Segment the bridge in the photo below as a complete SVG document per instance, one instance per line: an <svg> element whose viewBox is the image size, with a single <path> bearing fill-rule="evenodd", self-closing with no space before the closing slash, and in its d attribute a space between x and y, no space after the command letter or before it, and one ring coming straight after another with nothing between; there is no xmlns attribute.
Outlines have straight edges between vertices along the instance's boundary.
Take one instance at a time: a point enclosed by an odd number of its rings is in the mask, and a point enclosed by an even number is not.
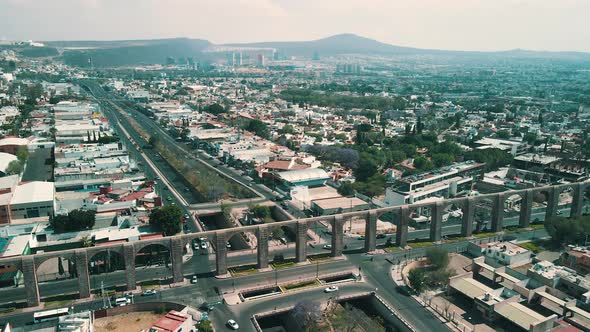
<svg viewBox="0 0 590 332"><path fill-rule="evenodd" d="M136 272L135 257L144 249L151 245L156 245L166 248L170 256L173 283L183 281L183 255L188 244L199 238L207 238L215 249L216 275L224 275L228 273L226 243L232 236L245 232L256 234L257 242L257 268L262 269L269 267L269 236L276 227L287 227L296 235L295 246L295 262L303 262L307 260L307 231L310 225L317 222L325 222L331 226L331 256L338 257L343 255L344 223L352 217L364 219L365 223L364 251L370 252L376 250L377 221L382 214L391 213L397 216L396 246L406 246L408 239L408 226L412 213L419 209L426 208L431 209L430 240L436 242L442 240L442 217L445 209L451 206L460 207L463 213L461 224L461 236L468 237L472 236L476 204L482 201L492 202L491 228L494 233L503 231L504 203L511 196L518 195L522 198L519 215L519 227L526 228L530 225L533 199L539 193L543 194L547 201L545 219L557 215L560 193L571 190L573 200L570 209L570 217L581 216L585 191L590 188L590 182L559 185L448 199L442 201L412 204L332 215L283 221L268 224L244 226L233 228L207 231L125 243L43 253L38 254L0 259L0 266L12 266L21 271L23 275L27 306L37 306L40 302L37 271L42 262L60 257L74 262L75 272L78 278L80 299L90 297L91 290L90 283L89 263L95 255L107 252L113 252L122 256L125 264L126 286L128 290L136 289Z"/></svg>

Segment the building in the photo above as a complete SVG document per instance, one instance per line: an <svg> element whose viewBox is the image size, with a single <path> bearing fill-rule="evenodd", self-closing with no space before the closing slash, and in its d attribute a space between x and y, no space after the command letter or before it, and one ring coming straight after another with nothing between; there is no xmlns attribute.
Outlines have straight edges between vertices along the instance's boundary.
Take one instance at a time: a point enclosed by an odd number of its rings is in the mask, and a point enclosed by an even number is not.
<svg viewBox="0 0 590 332"><path fill-rule="evenodd" d="M357 211L370 209L370 204L356 197L336 197L334 198L329 198L313 200L311 203L311 208L314 214L319 216L322 215L329 215Z"/></svg>
<svg viewBox="0 0 590 332"><path fill-rule="evenodd" d="M405 177L396 181L392 186L386 189L385 203L390 206L395 206L415 203L433 197L447 198L459 196L470 191L473 184L477 181L483 178L485 164L467 161L424 173Z"/></svg>
<svg viewBox="0 0 590 332"><path fill-rule="evenodd" d="M10 217L11 221L18 219L26 219L42 217L46 217L54 214L55 208L55 188L54 183L50 182L35 181L23 184L16 187L10 201Z"/></svg>
<svg viewBox="0 0 590 332"><path fill-rule="evenodd" d="M307 169L287 171L276 174L277 178L286 186L290 188L297 186L307 186L311 187L324 185L331 177L327 172L322 169L318 168L307 168Z"/></svg>
<svg viewBox="0 0 590 332"><path fill-rule="evenodd" d="M7 170L10 163L18 160L16 156L12 154L1 152L0 153L0 177L2 177L6 175Z"/></svg>
<svg viewBox="0 0 590 332"><path fill-rule="evenodd" d="M93 312L89 311L84 311L86 312L75 313L60 317L59 318L57 332L94 332L94 316Z"/></svg>
<svg viewBox="0 0 590 332"><path fill-rule="evenodd" d="M14 155L16 155L17 150L22 147L26 148L29 143L29 140L24 138L10 137L5 137L7 138L0 139L0 152L7 153Z"/></svg>
<svg viewBox="0 0 590 332"><path fill-rule="evenodd" d="M173 310L168 312L164 317L160 318L157 322L153 324L149 331L152 332L185 332L192 331L194 326L192 316L185 312L178 312Z"/></svg>
<svg viewBox="0 0 590 332"><path fill-rule="evenodd" d="M468 252L475 257L485 256L485 263L493 267L504 266L517 266L526 264L531 261L531 252L528 250L510 242L494 242L479 244L480 245L470 242L468 246Z"/></svg>
<svg viewBox="0 0 590 332"><path fill-rule="evenodd" d="M257 57L257 65L260 67L265 67L266 65L266 63L264 54L258 54Z"/></svg>
<svg viewBox="0 0 590 332"><path fill-rule="evenodd" d="M525 142L508 140L492 138L487 138L487 137L474 142L477 149L485 149L494 148L506 151L515 156L521 155L527 152L528 146Z"/></svg>
<svg viewBox="0 0 590 332"><path fill-rule="evenodd" d="M518 156L513 159L512 166L507 174L510 176L514 176L526 180L540 181L544 178L549 179L548 171L552 168L555 168L561 159L557 157L553 156L531 153Z"/></svg>
<svg viewBox="0 0 590 332"><path fill-rule="evenodd" d="M559 263L576 271L583 274L590 274L590 249L587 247L574 247L569 250L561 254Z"/></svg>

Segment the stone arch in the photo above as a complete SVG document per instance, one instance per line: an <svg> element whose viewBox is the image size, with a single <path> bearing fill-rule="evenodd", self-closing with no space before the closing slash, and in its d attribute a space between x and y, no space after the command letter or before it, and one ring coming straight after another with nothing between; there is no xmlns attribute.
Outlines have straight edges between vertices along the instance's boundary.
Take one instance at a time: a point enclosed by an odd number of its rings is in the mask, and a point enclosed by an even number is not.
<svg viewBox="0 0 590 332"><path fill-rule="evenodd" d="M581 197L581 202L580 213L583 215L590 215L590 182L586 182L580 187L582 198Z"/></svg>
<svg viewBox="0 0 590 332"><path fill-rule="evenodd" d="M171 251L169 245L164 244L166 243L149 241L149 243L142 243L137 247L135 248L135 252L134 259L136 267L141 266L146 266L144 267L153 266L160 266L170 267L171 259Z"/></svg>
<svg viewBox="0 0 590 332"><path fill-rule="evenodd" d="M576 190L580 190L578 188L579 186L573 183L571 184L566 184L556 187L555 196L556 194L555 211L555 215L562 217L568 217L572 216L572 210L575 204L574 201L576 194Z"/></svg>
<svg viewBox="0 0 590 332"><path fill-rule="evenodd" d="M69 279L77 277L77 273L75 256L73 252L64 252L60 254L45 255L40 257L35 257L35 268L38 282L45 282L59 280Z"/></svg>
<svg viewBox="0 0 590 332"><path fill-rule="evenodd" d="M237 231L226 233L225 235L226 249L232 251L247 250L252 249L250 242L252 242L251 237L247 234L245 230L235 230ZM253 236L257 236L254 232Z"/></svg>
<svg viewBox="0 0 590 332"><path fill-rule="evenodd" d="M18 262L13 263L5 262L0 262L0 288L20 288L24 287L24 277L22 269L22 265L17 263Z"/></svg>
<svg viewBox="0 0 590 332"><path fill-rule="evenodd" d="M104 250L94 252L88 256L88 271L89 275L96 275L104 273L108 273L116 271L125 270L125 257L121 251L113 248L107 248Z"/></svg>
<svg viewBox="0 0 590 332"><path fill-rule="evenodd" d="M542 223L546 219L554 215L554 194L558 191L553 187L543 187L539 188L534 188L532 191L533 195L532 202L532 208L531 223Z"/></svg>

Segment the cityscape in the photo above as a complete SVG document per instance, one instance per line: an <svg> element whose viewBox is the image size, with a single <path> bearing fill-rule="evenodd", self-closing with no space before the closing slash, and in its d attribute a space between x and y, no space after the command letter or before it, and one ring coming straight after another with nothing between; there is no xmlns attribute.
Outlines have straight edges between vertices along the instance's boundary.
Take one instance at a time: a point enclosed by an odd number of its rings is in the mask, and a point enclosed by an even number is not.
<svg viewBox="0 0 590 332"><path fill-rule="evenodd" d="M487 7L453 0L447 4L407 4L408 17L425 17L410 10L441 10L423 29L441 29L427 39L420 28L408 27L401 38L382 32L399 26L368 7L398 8L398 4L362 4L347 0L329 14L304 0L297 6L280 1L193 3L180 1L127 2L119 8L104 0L74 2L50 0L45 5L0 0L0 38L0 331L152 332L243 331L267 332L546 331L559 332L590 331L590 52L572 36L571 44L555 42L552 35L524 27L539 24L533 13L552 7L564 36L575 23L563 12L590 10L590 6L573 1L549 6L545 0L506 7L527 14L505 17L514 34L498 28L489 38L488 48L468 41L485 32L486 22L457 30L436 22L463 19L470 22ZM147 11L162 30L160 34L135 20ZM85 17L89 25L64 25L69 11ZM255 29L278 19L285 22L274 29ZM195 10L195 23L184 21L188 10ZM357 29L359 33L329 33L335 29ZM129 22L117 22L119 15L129 15ZM299 21L303 8L310 21ZM202 23L217 18L217 26Z"/></svg>

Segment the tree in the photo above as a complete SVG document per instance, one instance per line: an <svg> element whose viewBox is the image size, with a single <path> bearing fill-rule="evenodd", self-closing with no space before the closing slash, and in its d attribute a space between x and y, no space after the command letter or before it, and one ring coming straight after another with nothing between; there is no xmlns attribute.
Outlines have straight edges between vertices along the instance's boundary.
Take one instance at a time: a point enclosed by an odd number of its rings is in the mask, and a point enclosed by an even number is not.
<svg viewBox="0 0 590 332"><path fill-rule="evenodd" d="M67 215L62 215L50 216L50 223L56 232L64 232L79 231L85 229L89 229L93 227L95 223L95 211L91 211L81 210L71 210Z"/></svg>
<svg viewBox="0 0 590 332"><path fill-rule="evenodd" d="M168 205L163 207L152 210L150 217L150 224L153 225L160 230L167 236L174 235L180 232L182 228L181 225L182 211L179 206L173 205Z"/></svg>
<svg viewBox="0 0 590 332"><path fill-rule="evenodd" d="M434 266L438 269L444 269L448 266L449 260L449 256L447 251L441 248L435 247L431 247L426 250L426 257L429 264Z"/></svg>
<svg viewBox="0 0 590 332"><path fill-rule="evenodd" d="M424 171L429 170L433 168L432 162L426 158L422 156L420 156L414 159L414 167L421 171Z"/></svg>
<svg viewBox="0 0 590 332"><path fill-rule="evenodd" d="M9 175L17 175L22 173L24 169L23 163L21 161L17 160L12 160L8 165L5 171L6 174Z"/></svg>
<svg viewBox="0 0 590 332"><path fill-rule="evenodd" d="M95 211L89 211L77 209L69 212L68 216L70 220L70 223L78 225L79 229L90 229L94 226L95 222Z"/></svg>
<svg viewBox="0 0 590 332"><path fill-rule="evenodd" d="M27 147L22 146L18 148L16 152L16 157L17 155L18 160L24 163L28 158L29 154Z"/></svg>
<svg viewBox="0 0 590 332"><path fill-rule="evenodd" d="M367 181L370 176L374 175L377 171L377 165L370 159L363 158L359 160L358 167L355 172L356 179L359 181Z"/></svg>
<svg viewBox="0 0 590 332"><path fill-rule="evenodd" d="M410 284L410 285L418 294L422 292L425 288L426 284L426 276L425 271L421 268L415 268L411 270L410 271L408 275L408 280Z"/></svg>
<svg viewBox="0 0 590 332"><path fill-rule="evenodd" d="M262 121L258 119L254 119L249 121L248 122L244 128L246 130L254 133L258 136L262 137L263 138L268 138L270 137L270 133L266 124Z"/></svg>
<svg viewBox="0 0 590 332"><path fill-rule="evenodd" d="M218 115L226 112L226 109L221 105L217 103L216 103L205 106L203 109L204 112L210 113L214 115Z"/></svg>
<svg viewBox="0 0 590 332"><path fill-rule="evenodd" d="M249 209L252 214L256 217L264 220L266 218L271 217L271 211L269 207L270 206L260 205L256 204Z"/></svg>
<svg viewBox="0 0 590 332"><path fill-rule="evenodd" d="M300 322L302 327L307 331L313 331L318 321L322 316L321 308L320 303L305 299L295 304L292 310L292 313L296 320Z"/></svg>
<svg viewBox="0 0 590 332"><path fill-rule="evenodd" d="M432 160L435 166L438 167L446 166L451 164L455 161L452 155L444 153L438 153L432 155Z"/></svg>
<svg viewBox="0 0 590 332"><path fill-rule="evenodd" d="M354 187L352 183L348 182L342 182L340 186L337 190L338 193L343 196L352 196L354 193Z"/></svg>
<svg viewBox="0 0 590 332"><path fill-rule="evenodd" d="M154 146L159 142L159 136L156 134L152 134L154 135L151 135L148 141L149 145Z"/></svg>
<svg viewBox="0 0 590 332"><path fill-rule="evenodd" d="M506 130L501 130L496 133L496 134L498 138L503 139L508 139L510 137L510 133Z"/></svg>

